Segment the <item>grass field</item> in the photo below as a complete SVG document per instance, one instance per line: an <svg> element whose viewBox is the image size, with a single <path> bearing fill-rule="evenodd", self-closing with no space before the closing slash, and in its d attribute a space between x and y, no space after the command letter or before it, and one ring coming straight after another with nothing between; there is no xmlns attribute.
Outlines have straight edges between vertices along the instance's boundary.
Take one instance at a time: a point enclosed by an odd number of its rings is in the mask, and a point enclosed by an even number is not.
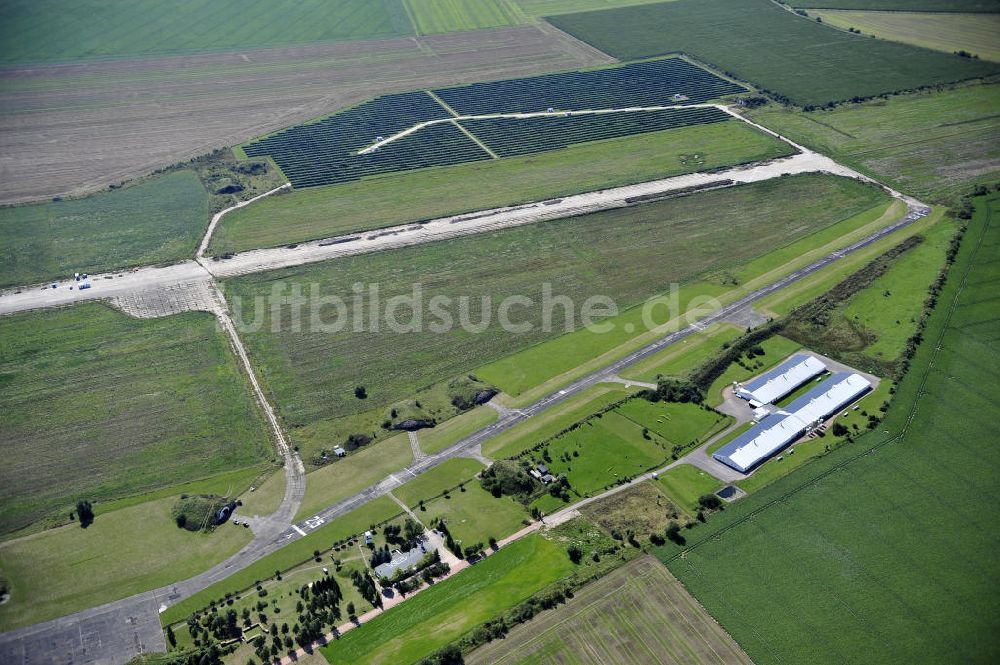
<svg viewBox="0 0 1000 665"><path fill-rule="evenodd" d="M997 65L887 41L872 39L829 28L785 10L767 0L681 0L666 3L558 16L549 19L555 26L620 59L627 60L682 51L735 76L786 97L798 105L821 105L831 102L983 76L1000 71Z"/></svg>
<svg viewBox="0 0 1000 665"><path fill-rule="evenodd" d="M626 390L624 385L615 383L595 386L547 410L535 417L525 420L484 443L483 450L485 455L498 459L517 455L541 441L558 433L562 430L609 405L628 396L632 391Z"/></svg>
<svg viewBox="0 0 1000 665"><path fill-rule="evenodd" d="M654 383L660 376L672 376L679 377L688 374L710 358L724 351L723 345L741 336L745 330L729 324L721 324L708 327L705 331L697 333L681 341L680 345L672 346L642 362L632 366L621 375L624 377Z"/></svg>
<svg viewBox="0 0 1000 665"><path fill-rule="evenodd" d="M381 38L414 34L401 0L318 0L288 1L183 0L167 7L153 0L72 3L61 0L13 0L6 5L7 18L0 32L0 62L13 63L178 54L260 48L323 42ZM236 15L243 16L244 20L231 20Z"/></svg>
<svg viewBox="0 0 1000 665"><path fill-rule="evenodd" d="M437 584L347 634L321 650L332 665L347 663L354 665L381 663L407 665L429 655L482 622L508 609L572 570L573 565L562 549L540 536L532 535L516 541L461 574Z"/></svg>
<svg viewBox="0 0 1000 665"><path fill-rule="evenodd" d="M528 518L528 513L521 505L508 497L496 498L482 488L475 479L466 483L464 490L455 490L447 495L426 503L423 510L419 509L415 512L425 524L435 518L446 519L448 528L454 539L464 547L477 543L488 544L490 538L501 539L521 529Z"/></svg>
<svg viewBox="0 0 1000 665"><path fill-rule="evenodd" d="M614 537L626 537L630 531L638 540L645 540L650 534L663 532L670 520L680 515L680 508L662 492L658 486L647 481L629 487L614 494L596 500L580 507L580 514L602 528Z"/></svg>
<svg viewBox="0 0 1000 665"><path fill-rule="evenodd" d="M465 458L452 458L415 478L410 479L401 486L393 490L393 495L409 507L416 507L420 500L428 500L439 495L443 492L456 488L460 483L477 484L474 478L476 474L483 470L484 465L476 460Z"/></svg>
<svg viewBox="0 0 1000 665"><path fill-rule="evenodd" d="M307 478L306 493L296 517L302 519L360 491L408 465L413 459L408 437L404 432L361 449L343 459L339 459L308 474Z"/></svg>
<svg viewBox="0 0 1000 665"><path fill-rule="evenodd" d="M657 179L704 169L787 155L790 147L739 122L735 121L577 145L561 150L534 155L392 174L357 182L298 191L262 201L226 216L213 237L209 250L215 254L297 242L532 201L536 201L609 187ZM601 170L592 168L595 162L601 162Z"/></svg>
<svg viewBox="0 0 1000 665"><path fill-rule="evenodd" d="M35 283L47 280L72 278L75 272L100 272L128 266L171 261L191 257L208 222L208 196L196 174L185 170L159 176L122 190L99 193L82 199L58 201L15 207L0 207L0 287Z"/></svg>
<svg viewBox="0 0 1000 665"><path fill-rule="evenodd" d="M667 289L671 283L683 283L718 268L747 260L824 228L883 199L882 192L848 179L806 174L639 206L372 254L347 257L331 262L227 280L227 298L241 300L244 321L262 320L263 329L243 335L295 441L309 450L331 442L320 437L319 423L389 405L429 385L441 382L558 335L565 323L558 306L549 332L542 323L542 284L549 283L554 293L581 304L592 295L613 293L622 309ZM398 295L413 295L413 284L420 284L423 299L439 296L451 298L452 327L428 311L418 332L397 333L381 325L378 331L348 332L295 331L290 323L291 307L281 307L281 321L270 320L275 308L255 309L275 285L316 284L324 295L337 294L353 305L352 283L378 284L381 304ZM492 317L482 332L456 324L463 296L468 322L482 322L482 297L490 298L490 313L506 296L524 293L537 304L514 310L516 323L529 322L531 331L507 334ZM593 357L593 347L611 348L636 335L625 328L591 336L593 341L532 371L555 374L560 362L572 367ZM502 374L476 372L480 378L505 388ZM356 399L354 387L365 385L368 399ZM711 229L725 227L726 234L713 234Z"/></svg>
<svg viewBox="0 0 1000 665"><path fill-rule="evenodd" d="M818 151L910 194L940 200L965 191L977 183L991 183L996 180L996 164L1000 156L1000 117L995 113L1000 100L1000 84L962 87L941 92L920 93L811 113L766 109L753 113L754 120Z"/></svg>
<svg viewBox="0 0 1000 665"><path fill-rule="evenodd" d="M233 554L252 538L248 529L226 525L209 534L190 532L177 527L170 513L176 497L168 497L96 516L93 524L85 530L74 524L0 544L0 574L11 582L12 601L0 606L0 630L4 631L57 617L188 578Z"/></svg>
<svg viewBox="0 0 1000 665"><path fill-rule="evenodd" d="M58 510L60 523L78 498L98 502L145 492L250 466L273 454L263 422L227 342L209 313L190 313L152 320L136 320L100 304L84 304L69 308L14 315L0 319L0 375L2 379L0 437L5 463L0 470L0 530L6 533L23 527Z"/></svg>
<svg viewBox="0 0 1000 665"><path fill-rule="evenodd" d="M517 25L527 22L529 18L521 11L516 0L402 0L411 18L417 34L427 34L443 32L461 31Z"/></svg>
<svg viewBox="0 0 1000 665"><path fill-rule="evenodd" d="M311 532L306 536L292 542L275 552L169 608L161 614L161 621L164 626L186 619L191 613L208 606L211 601L223 599L227 593L238 593L254 586L257 582L272 578L276 571L286 571L297 567L313 558L313 551L318 550L327 557L334 543L352 536L358 536L373 525L398 517L402 512L399 506L388 497L383 496L375 499ZM342 556L339 552L333 551L334 556Z"/></svg>
<svg viewBox="0 0 1000 665"><path fill-rule="evenodd" d="M584 497L646 471L668 459L671 454L671 445L656 434L643 435L643 428L615 410L586 421L577 428L552 440L540 451L529 456L536 463L545 462L553 476L565 475L571 487L570 502L576 497ZM550 513L566 505L561 499L546 494L532 503L543 512Z"/></svg>
<svg viewBox="0 0 1000 665"><path fill-rule="evenodd" d="M1000 15L992 14L886 11L814 10L809 14L819 16L826 24L846 29L854 28L867 35L950 53L964 50L986 60L1000 61L1000 49L996 37L1000 30Z"/></svg>
<svg viewBox="0 0 1000 665"><path fill-rule="evenodd" d="M673 446L687 447L702 440L710 432L720 429L729 419L722 414L702 408L692 403L652 403L644 399L633 399L618 407L615 411L633 422L654 432Z"/></svg>
<svg viewBox="0 0 1000 665"><path fill-rule="evenodd" d="M539 17L593 10L607 9L617 7L645 4L651 4L663 0L517 0L517 3L523 11L532 16Z"/></svg>
<svg viewBox="0 0 1000 665"><path fill-rule="evenodd" d="M468 665L509 665L535 663L577 663L598 662L610 665L696 665L750 663L750 659L703 608L692 598L666 568L650 557L640 557L581 589L564 605L513 629L505 638L479 648L464 658Z"/></svg>
<svg viewBox="0 0 1000 665"><path fill-rule="evenodd" d="M433 454L457 442L463 438L497 421L498 413L490 407L484 405L456 416L433 428L419 432L418 439L421 451L426 454Z"/></svg>
<svg viewBox="0 0 1000 665"><path fill-rule="evenodd" d="M996 326L1000 200L997 194L980 203L908 375L901 382L885 420L876 431L848 444L734 505L690 533L682 560L675 545L666 546L659 553L674 573L739 642L756 663L799 662L994 662L1000 655L996 635L1000 604L988 585L1000 578L995 551L1000 544L992 524L996 511L981 499L997 492L998 459L993 444L992 425L999 410ZM801 640L802 630L808 630L812 639Z"/></svg>
<svg viewBox="0 0 1000 665"><path fill-rule="evenodd" d="M698 499L705 494L709 494L719 489L721 485L720 481L698 468L687 464L681 464L661 474L653 483L660 487L668 497L693 515L698 509Z"/></svg>

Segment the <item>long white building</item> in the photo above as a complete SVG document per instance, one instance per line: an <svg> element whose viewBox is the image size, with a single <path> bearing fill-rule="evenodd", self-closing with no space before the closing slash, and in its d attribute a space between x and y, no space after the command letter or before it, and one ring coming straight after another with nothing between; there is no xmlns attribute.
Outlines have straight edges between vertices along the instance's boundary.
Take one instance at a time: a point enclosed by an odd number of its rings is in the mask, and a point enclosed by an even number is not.
<svg viewBox="0 0 1000 665"><path fill-rule="evenodd" d="M826 371L826 366L817 358L811 355L802 353L793 355L778 366L743 385L738 384L735 393L740 397L758 406L764 404L772 404L789 394L803 384Z"/></svg>
<svg viewBox="0 0 1000 665"><path fill-rule="evenodd" d="M748 472L795 441L804 433L858 398L871 389L871 383L858 373L841 372L832 375L807 393L796 399L780 411L766 417L747 431L714 453L715 459L742 473Z"/></svg>

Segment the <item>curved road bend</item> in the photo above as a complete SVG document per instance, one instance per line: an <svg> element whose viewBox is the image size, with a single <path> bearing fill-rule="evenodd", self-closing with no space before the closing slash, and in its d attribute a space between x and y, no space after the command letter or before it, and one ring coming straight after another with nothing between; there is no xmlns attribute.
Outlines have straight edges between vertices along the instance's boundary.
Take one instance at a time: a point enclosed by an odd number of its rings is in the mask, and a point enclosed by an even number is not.
<svg viewBox="0 0 1000 665"><path fill-rule="evenodd" d="M606 380L632 364L645 359L697 332L706 325L723 320L744 307L809 276L854 252L866 247L927 215L931 209L908 199L908 212L903 218L844 248L831 253L769 285L748 294L686 328L667 335L550 395L520 410L505 412L494 424L474 433L446 449L423 458L362 491L327 508L311 518L284 528L294 513L284 514L257 533L255 540L242 550L216 566L190 579L51 621L0 634L0 662L12 665L78 665L82 664L119 665L136 653L166 649L157 613L160 607L172 605L223 579L326 523L388 492L406 481L450 459L465 455L473 448L521 422ZM286 511L302 488L290 481L283 504ZM289 479L297 475L285 465Z"/></svg>

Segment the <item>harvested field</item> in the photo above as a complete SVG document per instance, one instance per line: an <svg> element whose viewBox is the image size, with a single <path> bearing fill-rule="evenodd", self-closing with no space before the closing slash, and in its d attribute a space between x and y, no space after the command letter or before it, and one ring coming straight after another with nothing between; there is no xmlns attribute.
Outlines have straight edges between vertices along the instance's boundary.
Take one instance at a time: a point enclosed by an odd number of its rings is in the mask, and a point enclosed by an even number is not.
<svg viewBox="0 0 1000 665"><path fill-rule="evenodd" d="M61 195L77 195L271 131L387 93L580 68L610 62L609 57L545 25L420 37L250 50L234 52L67 64L7 66L0 73L0 202L21 202Z"/></svg>
<svg viewBox="0 0 1000 665"><path fill-rule="evenodd" d="M504 638L481 647L465 657L467 665L497 665L571 663L686 665L751 663L749 658L732 639L665 568L653 559L644 555L581 589L563 606L544 613L525 624L516 627Z"/></svg>

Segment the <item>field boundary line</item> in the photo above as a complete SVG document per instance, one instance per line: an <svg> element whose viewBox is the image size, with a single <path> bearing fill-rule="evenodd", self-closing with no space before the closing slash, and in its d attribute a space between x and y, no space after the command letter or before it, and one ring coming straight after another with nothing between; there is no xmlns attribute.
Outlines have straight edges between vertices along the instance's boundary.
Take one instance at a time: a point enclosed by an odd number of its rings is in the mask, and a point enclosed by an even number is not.
<svg viewBox="0 0 1000 665"><path fill-rule="evenodd" d="M446 102L442 99L432 90L424 90L427 94L451 115L456 118L461 115L456 111Z"/></svg>
<svg viewBox="0 0 1000 665"><path fill-rule="evenodd" d="M492 159L500 159L500 156L491 149L480 139L464 126L456 119L453 119L449 121L471 140L491 156Z"/></svg>

